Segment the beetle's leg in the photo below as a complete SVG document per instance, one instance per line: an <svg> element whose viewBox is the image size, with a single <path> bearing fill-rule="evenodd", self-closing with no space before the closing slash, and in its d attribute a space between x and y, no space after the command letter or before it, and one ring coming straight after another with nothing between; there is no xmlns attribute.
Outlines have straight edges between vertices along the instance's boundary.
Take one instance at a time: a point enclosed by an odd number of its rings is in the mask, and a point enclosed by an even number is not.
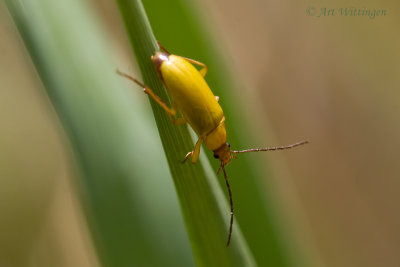
<svg viewBox="0 0 400 267"><path fill-rule="evenodd" d="M173 116L176 114L176 110L172 108L169 108L163 100L159 97L147 86L140 82L136 79L129 75L120 71L117 68L116 73L132 81L142 87L145 94L146 93L147 94L163 108L169 116Z"/></svg>
<svg viewBox="0 0 400 267"><path fill-rule="evenodd" d="M185 57L180 56L191 63L202 67L199 71L202 76L205 77L208 70L208 67L203 63L199 61L195 60Z"/></svg>
<svg viewBox="0 0 400 267"><path fill-rule="evenodd" d="M173 117L169 115L170 116L168 116L171 121L174 125L182 125L187 123L187 120L186 122L185 118L182 117L178 118L173 118Z"/></svg>
<svg viewBox="0 0 400 267"><path fill-rule="evenodd" d="M200 137L196 143L195 148L194 150L188 153L183 161L184 163L191 155L192 157L192 163L195 163L198 159L200 151L200 147L201 143L204 139L221 125L225 121L225 117L223 115L223 117L217 126L205 134L204 134Z"/></svg>
<svg viewBox="0 0 400 267"><path fill-rule="evenodd" d="M204 139L220 125L225 122L225 117L223 116L217 127L199 137L198 141L196 142L195 147L193 151L187 153L183 161L181 162L183 163L190 157L191 157L191 161L193 165L198 160L200 152L201 144Z"/></svg>
<svg viewBox="0 0 400 267"><path fill-rule="evenodd" d="M191 158L191 162L192 164L196 163L199 157L201 145L202 142L204 137L200 137L197 142L196 141L195 147L193 151L187 153L182 163L186 162L186 161L190 156Z"/></svg>
<svg viewBox="0 0 400 267"><path fill-rule="evenodd" d="M129 79L143 88L144 93L148 95L155 101L164 109L172 123L175 125L179 125L187 123L185 122L187 121L183 118L175 118L172 116L175 116L177 112L176 110L176 106L173 104L171 108L167 106L167 104L159 97L148 87L143 84L136 79L127 74L123 73L118 70L117 69L117 74Z"/></svg>
<svg viewBox="0 0 400 267"><path fill-rule="evenodd" d="M168 54L170 54L160 43L157 39L157 43L161 50Z"/></svg>
<svg viewBox="0 0 400 267"><path fill-rule="evenodd" d="M196 143L193 152L191 159L191 163L194 164L198 160L200 152L201 144L203 140L203 137L200 137Z"/></svg>
<svg viewBox="0 0 400 267"><path fill-rule="evenodd" d="M195 151L191 151L187 153L185 157L181 162L182 164L186 162L186 160L192 156L194 152Z"/></svg>
<svg viewBox="0 0 400 267"><path fill-rule="evenodd" d="M218 97L220 96L215 96L215 98L217 101L218 103L220 98Z"/></svg>
<svg viewBox="0 0 400 267"><path fill-rule="evenodd" d="M182 125L186 123L187 123L186 119L183 117L176 118L174 117L169 113L167 113L168 116L171 121L174 125ZM172 106L170 109L175 111L175 115L176 114L176 110L179 108L177 107L175 101L174 103L173 101Z"/></svg>

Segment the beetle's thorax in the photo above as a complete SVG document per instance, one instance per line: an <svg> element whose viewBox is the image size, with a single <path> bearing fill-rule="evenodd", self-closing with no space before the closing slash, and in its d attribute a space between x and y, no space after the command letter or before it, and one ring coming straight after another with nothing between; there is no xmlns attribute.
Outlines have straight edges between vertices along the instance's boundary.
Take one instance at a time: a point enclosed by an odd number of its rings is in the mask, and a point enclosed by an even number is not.
<svg viewBox="0 0 400 267"><path fill-rule="evenodd" d="M214 151L218 149L223 145L226 143L227 137L225 125L225 117L222 117L222 118L218 125L213 129L207 133L204 139L204 142L206 146L209 150ZM205 133L200 133L201 136Z"/></svg>

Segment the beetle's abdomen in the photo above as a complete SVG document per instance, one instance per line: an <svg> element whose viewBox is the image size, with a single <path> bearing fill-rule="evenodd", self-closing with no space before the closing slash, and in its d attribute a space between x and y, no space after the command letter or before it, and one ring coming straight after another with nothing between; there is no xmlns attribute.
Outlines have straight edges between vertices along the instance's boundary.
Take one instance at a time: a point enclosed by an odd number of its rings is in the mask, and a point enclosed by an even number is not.
<svg viewBox="0 0 400 267"><path fill-rule="evenodd" d="M184 59L178 56L170 55L167 61L163 62L160 69L160 73L169 93L172 97L176 105L196 133L201 136L211 131L217 127L223 117L223 112L214 95L205 81L197 69Z"/></svg>

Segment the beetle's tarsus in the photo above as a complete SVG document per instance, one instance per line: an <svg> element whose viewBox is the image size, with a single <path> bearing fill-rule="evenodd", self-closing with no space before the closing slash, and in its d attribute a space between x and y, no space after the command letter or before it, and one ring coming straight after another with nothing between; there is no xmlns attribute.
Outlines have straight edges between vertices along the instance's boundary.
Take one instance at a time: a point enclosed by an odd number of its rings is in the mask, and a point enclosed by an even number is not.
<svg viewBox="0 0 400 267"><path fill-rule="evenodd" d="M185 157L181 162L183 165L188 159L189 158L193 155L193 151L191 151L187 153Z"/></svg>

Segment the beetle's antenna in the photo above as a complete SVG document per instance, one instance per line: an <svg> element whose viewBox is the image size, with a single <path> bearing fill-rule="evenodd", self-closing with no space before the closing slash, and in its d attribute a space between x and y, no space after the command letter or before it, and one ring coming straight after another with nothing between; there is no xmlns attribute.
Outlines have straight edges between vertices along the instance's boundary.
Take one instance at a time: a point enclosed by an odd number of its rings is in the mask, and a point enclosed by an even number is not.
<svg viewBox="0 0 400 267"><path fill-rule="evenodd" d="M157 41L157 42L161 50L170 55L170 53L162 46L158 40Z"/></svg>
<svg viewBox="0 0 400 267"><path fill-rule="evenodd" d="M217 176L219 174L221 170L223 165L221 164L217 171Z"/></svg>
<svg viewBox="0 0 400 267"><path fill-rule="evenodd" d="M229 194L230 204L231 213L230 222L229 230L227 243L226 246L228 247L230 243L232 233L233 219L234 214L233 205L232 195L226 172L223 164L222 163L220 168L222 168L224 175L224 177L228 191Z"/></svg>
<svg viewBox="0 0 400 267"><path fill-rule="evenodd" d="M305 141L307 140L299 142L289 145L276 147L259 148L242 150L232 150L231 153L236 154L240 153L255 152L266 151L283 150L292 148L309 143L309 141Z"/></svg>

